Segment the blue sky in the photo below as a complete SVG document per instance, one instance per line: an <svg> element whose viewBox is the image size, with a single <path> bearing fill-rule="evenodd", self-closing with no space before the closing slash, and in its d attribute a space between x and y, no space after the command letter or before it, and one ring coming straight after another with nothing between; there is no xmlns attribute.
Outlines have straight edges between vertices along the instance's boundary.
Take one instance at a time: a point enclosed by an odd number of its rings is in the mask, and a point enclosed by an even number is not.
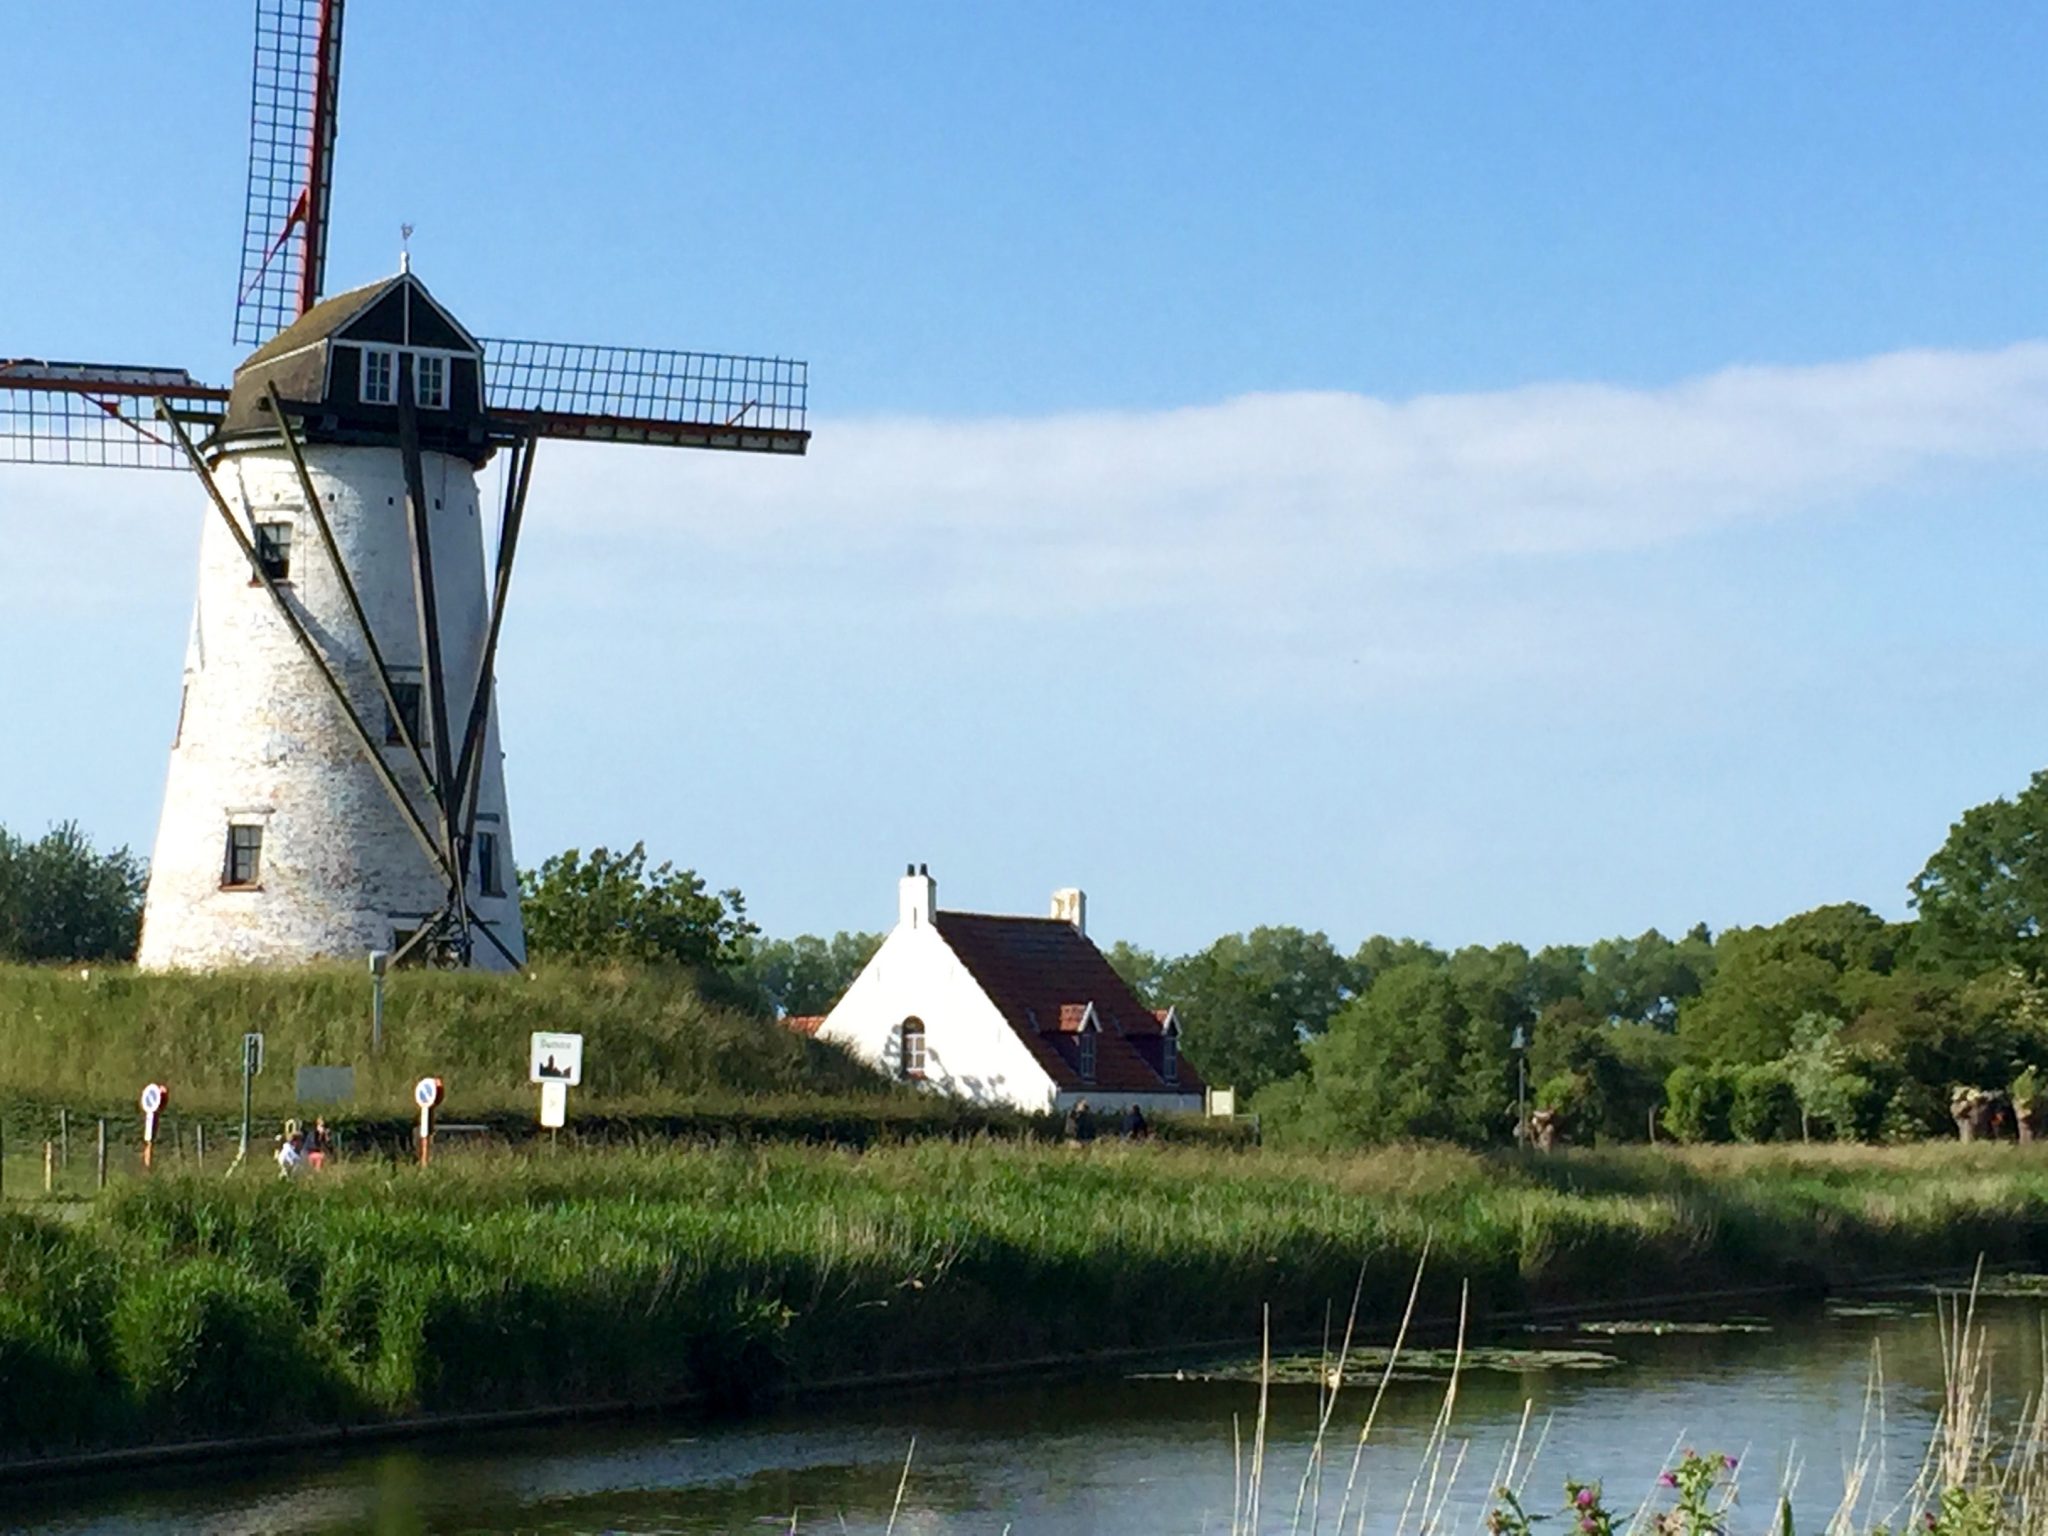
<svg viewBox="0 0 2048 1536"><path fill-rule="evenodd" d="M745 891L771 931L885 925L902 861L929 860L948 904L1035 911L1054 885L1085 884L1097 931L1175 949L1263 921L1488 943L1767 920L1834 898L1904 914L1904 886L1962 807L2018 787L2043 760L2040 506L2048 486L2048 195L2039 8L1486 6L432 4L350 3L330 288L388 271L407 220L419 273L479 333L791 353L812 360L815 452L794 465L626 449L543 452L500 680L518 853L633 839ZM250 6L21 7L0 50L0 354L177 364L225 378L245 149ZM150 843L174 706L202 499L179 477L0 467L0 704L17 727L0 758L0 821L22 829L74 815L105 839Z"/></svg>

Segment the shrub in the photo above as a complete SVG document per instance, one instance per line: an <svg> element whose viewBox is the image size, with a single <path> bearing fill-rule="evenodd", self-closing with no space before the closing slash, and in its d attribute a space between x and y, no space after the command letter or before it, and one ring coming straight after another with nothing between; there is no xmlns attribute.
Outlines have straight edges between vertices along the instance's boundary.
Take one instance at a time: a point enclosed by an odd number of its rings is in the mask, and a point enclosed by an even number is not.
<svg viewBox="0 0 2048 1536"><path fill-rule="evenodd" d="M1798 1099L1783 1068L1773 1062L1742 1069L1736 1076L1730 1110L1730 1128L1736 1138L1748 1142L1766 1142L1796 1138L1799 1125Z"/></svg>
<svg viewBox="0 0 2048 1536"><path fill-rule="evenodd" d="M1732 1134L1730 1119L1735 1095L1734 1075L1720 1067L1684 1065L1671 1072L1666 1083L1667 1104L1664 1122L1670 1133L1679 1140L1692 1143L1729 1141Z"/></svg>

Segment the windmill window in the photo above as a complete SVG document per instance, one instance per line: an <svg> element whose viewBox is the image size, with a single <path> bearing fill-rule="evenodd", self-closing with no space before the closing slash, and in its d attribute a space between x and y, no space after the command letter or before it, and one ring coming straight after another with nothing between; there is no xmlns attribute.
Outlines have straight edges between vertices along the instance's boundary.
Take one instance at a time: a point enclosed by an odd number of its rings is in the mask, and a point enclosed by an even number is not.
<svg viewBox="0 0 2048 1536"><path fill-rule="evenodd" d="M1161 1048L1162 1062L1162 1076L1165 1082L1172 1084L1178 1082L1178 1063L1177 1038L1170 1032L1163 1035Z"/></svg>
<svg viewBox="0 0 2048 1536"><path fill-rule="evenodd" d="M447 358L440 355L416 354L414 372L416 402L422 409L447 409Z"/></svg>
<svg viewBox="0 0 2048 1536"><path fill-rule="evenodd" d="M391 701L387 702L385 741L387 745L402 745L407 738L417 745L424 745L421 724L422 685L418 682L395 681L391 685ZM405 731L401 735L401 722Z"/></svg>
<svg viewBox="0 0 2048 1536"><path fill-rule="evenodd" d="M260 882L263 827L256 824L231 824L228 828L223 871L221 883L223 889L256 889Z"/></svg>
<svg viewBox="0 0 2048 1536"><path fill-rule="evenodd" d="M485 832L477 834L476 851L476 863L480 893L487 897L501 897L505 894L498 852L498 839L496 834Z"/></svg>
<svg viewBox="0 0 2048 1536"><path fill-rule="evenodd" d="M901 1028L900 1053L900 1075L905 1079L923 1079L926 1073L925 1027L920 1019L913 1017L905 1020Z"/></svg>
<svg viewBox="0 0 2048 1536"><path fill-rule="evenodd" d="M290 561L292 542L292 525L286 522L255 523L253 545L259 568L273 583L290 579Z"/></svg>
<svg viewBox="0 0 2048 1536"><path fill-rule="evenodd" d="M1078 1067L1080 1075L1084 1081L1093 1082L1096 1072L1097 1041L1094 1032L1084 1030L1078 1037L1077 1044Z"/></svg>
<svg viewBox="0 0 2048 1536"><path fill-rule="evenodd" d="M366 404L395 404L394 378L396 355L392 348L363 348L359 399Z"/></svg>

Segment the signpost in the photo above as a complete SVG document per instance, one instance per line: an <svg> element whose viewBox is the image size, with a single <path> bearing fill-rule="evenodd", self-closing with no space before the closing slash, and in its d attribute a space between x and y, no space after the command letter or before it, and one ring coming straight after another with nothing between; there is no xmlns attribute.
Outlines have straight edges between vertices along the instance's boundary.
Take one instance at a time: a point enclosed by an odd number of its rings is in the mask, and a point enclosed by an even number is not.
<svg viewBox="0 0 2048 1536"><path fill-rule="evenodd" d="M145 1086L140 1095L140 1106L143 1116L142 1166L146 1173L153 1168L153 1148L157 1132L160 1114L168 1099L168 1089L160 1083L152 1082Z"/></svg>
<svg viewBox="0 0 2048 1536"><path fill-rule="evenodd" d="M424 1077L416 1084L413 1096L419 1111L420 1166L425 1167L429 1163L434 1111L444 1096L444 1082L438 1077Z"/></svg>
<svg viewBox="0 0 2048 1536"><path fill-rule="evenodd" d="M540 1086L540 1126L557 1132L566 1122L567 1089L579 1085L582 1077L583 1037L579 1034L536 1032L531 1035L530 1054L530 1080Z"/></svg>
<svg viewBox="0 0 2048 1536"><path fill-rule="evenodd" d="M372 1055L381 1053L384 1011L384 980L388 968L389 954L383 950L371 950L368 957L369 969L372 980Z"/></svg>
<svg viewBox="0 0 2048 1536"><path fill-rule="evenodd" d="M239 1148L236 1160L237 1167L246 1163L251 1138L253 1078L262 1071L264 1051L264 1035L258 1031L244 1034L243 1049L242 1111Z"/></svg>

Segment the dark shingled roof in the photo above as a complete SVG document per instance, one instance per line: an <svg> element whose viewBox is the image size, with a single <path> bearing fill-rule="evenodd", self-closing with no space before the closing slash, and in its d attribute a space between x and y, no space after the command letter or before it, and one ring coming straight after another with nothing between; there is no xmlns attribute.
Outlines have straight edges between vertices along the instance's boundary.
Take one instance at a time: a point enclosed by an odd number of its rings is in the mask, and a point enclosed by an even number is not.
<svg viewBox="0 0 2048 1536"><path fill-rule="evenodd" d="M933 915L934 926L1061 1091L1098 1092L1112 1100L1118 1093L1203 1093L1204 1081L1184 1056L1177 1061L1177 1079L1169 1084L1161 1074L1160 1038L1164 1020L1144 1004L1091 941L1064 919L1014 917L940 911ZM1096 1037L1096 1071L1092 1080L1083 1080L1078 1067L1077 1029L1088 1004L1093 1002L1101 1031Z"/></svg>
<svg viewBox="0 0 2048 1536"><path fill-rule="evenodd" d="M319 301L296 320L253 352L240 366L245 368L284 355L310 343L324 339L371 305L386 291L405 279L405 274L398 274Z"/></svg>

